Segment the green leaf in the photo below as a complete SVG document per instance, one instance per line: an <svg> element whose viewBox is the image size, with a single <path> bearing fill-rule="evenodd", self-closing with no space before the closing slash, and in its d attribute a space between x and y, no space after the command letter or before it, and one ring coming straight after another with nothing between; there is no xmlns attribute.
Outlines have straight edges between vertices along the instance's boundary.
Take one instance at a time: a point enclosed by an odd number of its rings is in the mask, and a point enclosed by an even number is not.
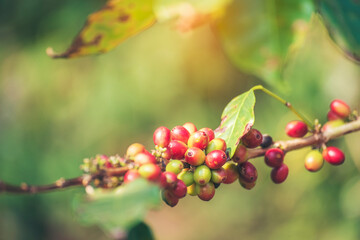
<svg viewBox="0 0 360 240"><path fill-rule="evenodd" d="M146 225L143 221L132 228L131 229L128 233L128 240L154 240L154 238L151 230L148 225Z"/></svg>
<svg viewBox="0 0 360 240"><path fill-rule="evenodd" d="M301 45L305 33L304 28L310 19L313 9L313 5L311 0L243 0L241 1L234 1L230 4L224 17L215 22L214 27L216 32L224 47L225 51L233 63L241 70L261 78L273 86L279 85L282 81L282 72L288 56L296 47Z"/></svg>
<svg viewBox="0 0 360 240"><path fill-rule="evenodd" d="M105 191L101 189L97 189L94 194L88 195L85 199L81 198L75 199L75 209L83 223L90 224L97 224L107 232L112 232L116 229L120 229L122 231L127 231L142 221L146 213L149 209L157 207L160 203L160 191L159 187L143 179L139 179L135 181L117 188L113 190Z"/></svg>
<svg viewBox="0 0 360 240"><path fill-rule="evenodd" d="M250 88L250 90L236 97L229 102L222 113L220 126L215 130L215 134L217 138L221 138L225 140L228 148L230 158L232 157L236 148L239 143L242 136L248 132L254 123L255 118L254 113L255 99L254 90Z"/></svg>
<svg viewBox="0 0 360 240"><path fill-rule="evenodd" d="M352 0L317 0L317 11L321 14L323 22L324 22L333 41L346 53L348 57L355 61L360 61L360 2Z"/></svg>
<svg viewBox="0 0 360 240"><path fill-rule="evenodd" d="M47 51L48 55L54 58L71 58L93 54L103 53L109 51L128 38L148 28L155 23L155 16L153 12L153 5L151 0L108 0L105 6L99 11L94 13L89 16L85 25L72 44L65 53L55 54L50 47Z"/></svg>

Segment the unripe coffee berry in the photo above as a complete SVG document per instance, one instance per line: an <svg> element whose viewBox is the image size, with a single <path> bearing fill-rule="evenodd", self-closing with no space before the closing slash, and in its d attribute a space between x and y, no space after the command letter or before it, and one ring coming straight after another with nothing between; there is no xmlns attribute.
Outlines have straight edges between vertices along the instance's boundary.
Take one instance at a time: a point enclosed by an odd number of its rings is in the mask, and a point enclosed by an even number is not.
<svg viewBox="0 0 360 240"><path fill-rule="evenodd" d="M171 140L177 140L182 142L186 144L187 144L188 140L190 136L190 134L187 130L187 129L182 126L175 126L171 131Z"/></svg>
<svg viewBox="0 0 360 240"><path fill-rule="evenodd" d="M139 143L134 143L130 145L127 149L126 154L126 158L131 159L132 159L139 153L145 152L145 146Z"/></svg>
<svg viewBox="0 0 360 240"><path fill-rule="evenodd" d="M215 150L206 155L206 157L205 162L208 167L212 169L217 169L223 166L225 163L227 159L227 156L225 152L221 150Z"/></svg>
<svg viewBox="0 0 360 240"><path fill-rule="evenodd" d="M201 131L205 132L208 137L208 142L212 141L215 137L214 131L212 129L208 128L203 128L198 131Z"/></svg>
<svg viewBox="0 0 360 240"><path fill-rule="evenodd" d="M184 124L183 123L183 127L187 129L190 134L190 135L197 131L197 129L195 125L196 124L190 123L192 122L188 122Z"/></svg>
<svg viewBox="0 0 360 240"><path fill-rule="evenodd" d="M224 168L218 168L220 169L213 170L211 171L212 175L211 176L211 180L214 184L215 183L219 184L226 180L227 176L227 174Z"/></svg>
<svg viewBox="0 0 360 240"><path fill-rule="evenodd" d="M339 119L335 120L329 121L324 124L322 128L322 131L325 132L325 131L333 129L340 126L344 125L345 123L342 119Z"/></svg>
<svg viewBox="0 0 360 240"><path fill-rule="evenodd" d="M195 196L197 195L196 190L196 183L192 184L192 185L187 187L187 194L191 196Z"/></svg>
<svg viewBox="0 0 360 240"><path fill-rule="evenodd" d="M230 184L237 180L239 178L239 174L236 163L231 162L226 162L223 166L226 172L226 178L223 182L223 183L228 184Z"/></svg>
<svg viewBox="0 0 360 240"><path fill-rule="evenodd" d="M190 171L188 170L190 169L183 169L177 176L178 179L182 180L185 184L186 186L190 186L191 185L194 183L194 173Z"/></svg>
<svg viewBox="0 0 360 240"><path fill-rule="evenodd" d="M308 171L313 172L319 171L322 168L323 164L324 163L322 154L317 150L312 150L306 155L305 160L305 167Z"/></svg>
<svg viewBox="0 0 360 240"><path fill-rule="evenodd" d="M169 190L163 190L161 193L163 201L168 205L171 207L172 207L176 206L179 201L179 199L173 195L173 193Z"/></svg>
<svg viewBox="0 0 360 240"><path fill-rule="evenodd" d="M289 170L288 169L287 165L283 163L280 167L274 168L273 169L271 172L271 178L274 183L279 184L285 181L288 175Z"/></svg>
<svg viewBox="0 0 360 240"><path fill-rule="evenodd" d="M341 165L345 160L345 156L343 152L339 149L335 147L327 147L327 148L323 150L322 155L325 160L329 163L333 165Z"/></svg>
<svg viewBox="0 0 360 240"><path fill-rule="evenodd" d="M247 149L244 145L240 144L239 144L236 149L232 158L233 161L237 163L242 163L246 162L247 158Z"/></svg>
<svg viewBox="0 0 360 240"><path fill-rule="evenodd" d="M258 177L257 171L254 165L249 162L244 162L246 163L240 164L238 165L239 177L240 178L247 182L255 182L257 179L257 175Z"/></svg>
<svg viewBox="0 0 360 240"><path fill-rule="evenodd" d="M186 196L187 191L187 187L183 181L178 179L178 181L176 183L175 187L171 190L174 196L178 198L182 198Z"/></svg>
<svg viewBox="0 0 360 240"><path fill-rule="evenodd" d="M209 182L211 178L211 171L207 166L203 165L201 165L196 168L194 172L194 181L198 184L203 185Z"/></svg>
<svg viewBox="0 0 360 240"><path fill-rule="evenodd" d="M244 135L241 139L243 145L248 148L255 148L259 146L262 142L262 134L256 129L250 129L249 132Z"/></svg>
<svg viewBox="0 0 360 240"><path fill-rule="evenodd" d="M294 120L294 121L289 122L286 126L285 130L287 135L294 138L300 138L306 135L308 131L308 129L307 125L303 122L298 120Z"/></svg>
<svg viewBox="0 0 360 240"><path fill-rule="evenodd" d="M168 146L171 152L172 159L183 159L186 151L187 151L187 145L184 143L180 141L176 140L171 140Z"/></svg>
<svg viewBox="0 0 360 240"><path fill-rule="evenodd" d="M341 118L346 118L350 115L351 111L349 106L343 101L338 99L336 99L331 102L330 107L331 111L333 112Z"/></svg>
<svg viewBox="0 0 360 240"><path fill-rule="evenodd" d="M177 175L172 172L167 172L167 171L162 173L160 179L160 183L161 187L166 188L170 188L170 189L174 188L178 179L177 180Z"/></svg>
<svg viewBox="0 0 360 240"><path fill-rule="evenodd" d="M170 160L168 164L166 166L166 170L167 172L171 172L177 175L178 174L182 171L184 167L183 163L179 160Z"/></svg>
<svg viewBox="0 0 360 240"><path fill-rule="evenodd" d="M150 181L157 181L160 177L161 173L161 169L157 165L153 164L149 163L151 164L145 164L139 167L138 171L141 176L149 180Z"/></svg>
<svg viewBox="0 0 360 240"><path fill-rule="evenodd" d="M224 140L220 138L215 138L209 142L206 148L206 153L209 154L211 152L215 150L221 150L225 152L226 150L226 144L225 140Z"/></svg>
<svg viewBox="0 0 360 240"><path fill-rule="evenodd" d="M284 158L284 154L283 150L282 150L278 148L272 148L268 150L267 150L264 157L266 165L270 166L271 167L280 167L283 162Z"/></svg>
<svg viewBox="0 0 360 240"><path fill-rule="evenodd" d="M124 183L128 183L133 181L138 178L141 177L141 176L137 170L131 169L132 170L128 170L124 176Z"/></svg>
<svg viewBox="0 0 360 240"><path fill-rule="evenodd" d="M203 150L207 147L208 143L208 137L206 133L202 131L197 131L189 137L188 144L189 147L195 147L199 148Z"/></svg>
<svg viewBox="0 0 360 240"><path fill-rule="evenodd" d="M167 147L170 142L170 130L167 128L163 126L162 126L158 128L154 131L153 138L154 144L161 147Z"/></svg>
<svg viewBox="0 0 360 240"><path fill-rule="evenodd" d="M191 147L186 151L185 156L185 161L191 165L196 166L202 165L205 161L205 157L206 159L205 153L199 148L195 147Z"/></svg>
<svg viewBox="0 0 360 240"><path fill-rule="evenodd" d="M263 137L262 143L260 144L261 148L266 148L270 147L273 143L273 140L271 136L267 134L264 134Z"/></svg>
<svg viewBox="0 0 360 240"><path fill-rule="evenodd" d="M212 199L214 197L215 193L215 187L213 183L211 182L206 183L208 184L202 185L196 185L196 191L199 198L204 201L208 201Z"/></svg>
<svg viewBox="0 0 360 240"><path fill-rule="evenodd" d="M136 154L134 158L134 162L137 164L141 166L142 165L151 163L152 164L156 164L157 162L155 156L154 156L148 152L143 152Z"/></svg>
<svg viewBox="0 0 360 240"><path fill-rule="evenodd" d="M161 157L167 160L170 160L172 156L170 148L166 148L166 150L161 153Z"/></svg>

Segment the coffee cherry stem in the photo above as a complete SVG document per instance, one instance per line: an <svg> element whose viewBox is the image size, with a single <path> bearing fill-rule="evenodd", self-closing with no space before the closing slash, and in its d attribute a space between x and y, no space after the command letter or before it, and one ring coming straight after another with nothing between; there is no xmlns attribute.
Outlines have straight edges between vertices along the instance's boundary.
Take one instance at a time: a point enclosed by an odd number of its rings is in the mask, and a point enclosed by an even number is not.
<svg viewBox="0 0 360 240"><path fill-rule="evenodd" d="M313 131L314 129L314 125L303 115L294 108L291 103L290 103L282 98L276 94L267 89L261 85L258 85L254 87L253 86L252 90L260 90L262 91L271 97L275 99L283 104L291 111L296 115L304 122L305 122L308 127L309 127L310 131Z"/></svg>

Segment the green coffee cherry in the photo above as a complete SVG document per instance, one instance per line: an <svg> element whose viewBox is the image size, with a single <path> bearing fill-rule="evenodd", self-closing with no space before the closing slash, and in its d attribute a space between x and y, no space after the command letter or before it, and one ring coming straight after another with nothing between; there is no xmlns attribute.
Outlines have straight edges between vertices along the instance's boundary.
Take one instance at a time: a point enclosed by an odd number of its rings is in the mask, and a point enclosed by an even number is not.
<svg viewBox="0 0 360 240"><path fill-rule="evenodd" d="M194 173L189 171L189 169L183 169L177 176L177 178L183 181L187 187L188 187L194 183Z"/></svg>
<svg viewBox="0 0 360 240"><path fill-rule="evenodd" d="M227 177L227 176L226 172L224 168L218 168L220 169L212 170L211 171L212 175L211 176L211 181L214 183L219 183L217 184L224 182Z"/></svg>
<svg viewBox="0 0 360 240"><path fill-rule="evenodd" d="M207 166L203 165L201 165L196 168L194 172L194 180L197 184L204 185L208 183L210 181L211 177L211 171Z"/></svg>
<svg viewBox="0 0 360 240"><path fill-rule="evenodd" d="M183 163L179 160L171 160L166 166L166 171L168 172L172 172L176 174L178 174L182 171L184 167Z"/></svg>
<svg viewBox="0 0 360 240"><path fill-rule="evenodd" d="M305 167L308 171L313 172L319 171L322 167L324 163L323 157L321 153L317 150L312 150L306 155L305 160Z"/></svg>
<svg viewBox="0 0 360 240"><path fill-rule="evenodd" d="M191 184L193 185L187 187L187 194L191 196L195 196L197 195L196 190L196 183Z"/></svg>
<svg viewBox="0 0 360 240"><path fill-rule="evenodd" d="M221 150L225 152L226 150L226 143L223 139L219 138L215 138L209 142L207 147L206 148L206 154L208 154L213 151L216 150Z"/></svg>

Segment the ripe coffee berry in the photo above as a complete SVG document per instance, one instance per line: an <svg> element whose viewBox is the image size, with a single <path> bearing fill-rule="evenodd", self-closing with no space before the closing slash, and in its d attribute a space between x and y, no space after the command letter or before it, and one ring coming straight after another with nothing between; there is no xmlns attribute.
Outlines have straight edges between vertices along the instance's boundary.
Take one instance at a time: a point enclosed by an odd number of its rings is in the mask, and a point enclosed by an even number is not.
<svg viewBox="0 0 360 240"><path fill-rule="evenodd" d="M220 138L215 138L209 142L206 148L206 153L209 154L211 152L215 150L221 150L225 152L226 150L226 144L225 140L224 140Z"/></svg>
<svg viewBox="0 0 360 240"><path fill-rule="evenodd" d="M187 129L190 134L190 135L197 131L197 129L195 125L196 124L190 123L192 122L188 122L184 124L183 123L183 127Z"/></svg>
<svg viewBox="0 0 360 240"><path fill-rule="evenodd" d="M215 137L214 131L212 129L208 128L203 128L198 131L202 131L206 133L208 137L208 142L212 141Z"/></svg>
<svg viewBox="0 0 360 240"><path fill-rule="evenodd" d="M239 178L239 174L236 163L231 162L226 162L223 166L226 172L226 179L222 182L226 184L230 184L237 180Z"/></svg>
<svg viewBox="0 0 360 240"><path fill-rule="evenodd" d="M188 170L190 169L183 169L177 176L178 179L182 180L185 184L186 186L190 186L191 185L194 183L194 173L190 171Z"/></svg>
<svg viewBox="0 0 360 240"><path fill-rule="evenodd" d="M168 171L161 173L160 181L160 185L164 188L171 188L171 189L175 187L177 180L178 180L176 174L175 174L172 172L166 172Z"/></svg>
<svg viewBox="0 0 360 240"><path fill-rule="evenodd" d="M288 136L295 138L300 138L306 135L308 131L308 129L307 125L303 122L298 120L294 120L294 121L289 122L286 126L285 130Z"/></svg>
<svg viewBox="0 0 360 240"><path fill-rule="evenodd" d="M342 118L332 111L330 110L327 115L328 122L329 121L334 121L332 120L342 119Z"/></svg>
<svg viewBox="0 0 360 240"><path fill-rule="evenodd" d="M127 149L126 154L126 158L131 159L132 159L139 153L145 152L146 151L145 146L139 143L134 143L130 145Z"/></svg>
<svg viewBox="0 0 360 240"><path fill-rule="evenodd" d="M244 162L246 163L240 164L238 165L239 177L240 178L245 181L248 182L255 182L257 179L257 175L258 177L257 171L254 165L249 162Z"/></svg>
<svg viewBox="0 0 360 240"><path fill-rule="evenodd" d="M124 176L124 183L128 183L133 181L138 178L141 177L141 176L137 170L130 169L132 170L128 170Z"/></svg>
<svg viewBox="0 0 360 240"><path fill-rule="evenodd" d="M137 154L136 154L134 158L134 162L139 165L150 164L148 163L155 164L157 163L155 156L154 156L148 152L142 152Z"/></svg>
<svg viewBox="0 0 360 240"><path fill-rule="evenodd" d="M267 134L264 134L263 137L262 143L260 144L261 148L267 148L271 146L273 142L273 140L271 136Z"/></svg>
<svg viewBox="0 0 360 240"><path fill-rule="evenodd" d="M226 180L227 176L226 172L224 168L218 168L220 169L213 170L211 171L212 175L211 176L211 181L214 183L219 184Z"/></svg>
<svg viewBox="0 0 360 240"><path fill-rule="evenodd" d="M308 171L313 172L319 171L322 168L323 164L324 163L322 154L317 150L312 150L306 155L305 160L305 167Z"/></svg>
<svg viewBox="0 0 360 240"><path fill-rule="evenodd" d="M227 159L227 156L225 152L221 150L215 150L206 155L206 157L205 162L208 167L212 169L217 169L223 166L225 163Z"/></svg>
<svg viewBox="0 0 360 240"><path fill-rule="evenodd" d="M187 187L183 181L178 179L178 181L177 181L175 186L171 191L175 197L180 198L182 198L186 196L187 191Z"/></svg>
<svg viewBox="0 0 360 240"><path fill-rule="evenodd" d="M274 168L273 169L271 172L271 178L274 183L279 184L285 181L288 175L289 170L288 169L287 165L283 163L280 167Z"/></svg>
<svg viewBox="0 0 360 240"><path fill-rule="evenodd" d="M322 155L325 160L329 163L333 165L341 165L345 160L345 156L343 152L339 149L335 147L327 147L327 148L323 150Z"/></svg>
<svg viewBox="0 0 360 240"><path fill-rule="evenodd" d="M351 111L349 106L343 101L338 99L336 99L331 102L330 107L331 111L337 115L341 118L346 118L350 115Z"/></svg>
<svg viewBox="0 0 360 240"><path fill-rule="evenodd" d="M234 154L232 158L233 161L237 163L242 163L246 162L247 158L247 149L244 145L240 144L239 144L236 149Z"/></svg>
<svg viewBox="0 0 360 240"><path fill-rule="evenodd" d="M153 136L153 140L155 145L162 147L167 147L170 142L170 130L167 128L163 126L157 128L154 133Z"/></svg>
<svg viewBox="0 0 360 240"><path fill-rule="evenodd" d="M198 166L203 164L205 160L206 157L204 152L200 149L196 147L191 147L186 151L185 156L185 158L186 162L194 166Z"/></svg>
<svg viewBox="0 0 360 240"><path fill-rule="evenodd" d="M250 190L256 185L256 181L252 182L247 182L243 179L240 177L239 180L240 185L244 188L248 190Z"/></svg>
<svg viewBox="0 0 360 240"><path fill-rule="evenodd" d="M168 205L171 207L172 207L176 206L179 201L179 199L173 195L173 193L169 190L163 190L161 193L163 201Z"/></svg>
<svg viewBox="0 0 360 240"><path fill-rule="evenodd" d="M183 142L176 140L171 140L168 146L171 152L172 159L183 159L186 151L187 151L187 145Z"/></svg>
<svg viewBox="0 0 360 240"><path fill-rule="evenodd" d="M141 166L140 166L138 170L140 175L145 178L149 180L150 181L156 181L160 179L161 174L161 170L157 165L153 164L149 163L151 164L145 164Z"/></svg>
<svg viewBox="0 0 360 240"><path fill-rule="evenodd" d="M272 148L268 150L267 150L265 154L265 161L266 165L270 166L271 167L280 167L283 162L284 158L284 154L283 150L282 150L278 148Z"/></svg>
<svg viewBox="0 0 360 240"><path fill-rule="evenodd" d="M199 148L203 150L207 147L208 143L208 137L206 133L202 131L197 131L189 137L188 144L189 147L195 147Z"/></svg>
<svg viewBox="0 0 360 240"><path fill-rule="evenodd" d="M211 178L211 171L207 166L203 165L201 165L196 168L194 172L194 180L197 184L202 185L203 185L209 182Z"/></svg>
<svg viewBox="0 0 360 240"><path fill-rule="evenodd" d="M182 126L175 126L171 131L171 140L177 140L182 142L186 144L187 144L188 140L190 136L190 134L187 130L187 129Z"/></svg>
<svg viewBox="0 0 360 240"><path fill-rule="evenodd" d="M184 167L183 163L179 160L170 160L168 164L166 166L166 170L167 172L171 172L175 174L179 174L183 169Z"/></svg>
<svg viewBox="0 0 360 240"><path fill-rule="evenodd" d="M161 153L161 157L167 160L170 160L172 155L171 152L170 148L166 148L166 150L165 151Z"/></svg>
<svg viewBox="0 0 360 240"><path fill-rule="evenodd" d="M259 146L262 142L262 137L263 139L261 132L256 129L250 129L248 133L247 133L241 138L242 144L248 148L255 148Z"/></svg>
<svg viewBox="0 0 360 240"><path fill-rule="evenodd" d="M215 187L213 183L211 182L206 183L208 184L202 185L196 185L196 192L199 198L204 201L208 201L212 199L214 197L215 193Z"/></svg>

